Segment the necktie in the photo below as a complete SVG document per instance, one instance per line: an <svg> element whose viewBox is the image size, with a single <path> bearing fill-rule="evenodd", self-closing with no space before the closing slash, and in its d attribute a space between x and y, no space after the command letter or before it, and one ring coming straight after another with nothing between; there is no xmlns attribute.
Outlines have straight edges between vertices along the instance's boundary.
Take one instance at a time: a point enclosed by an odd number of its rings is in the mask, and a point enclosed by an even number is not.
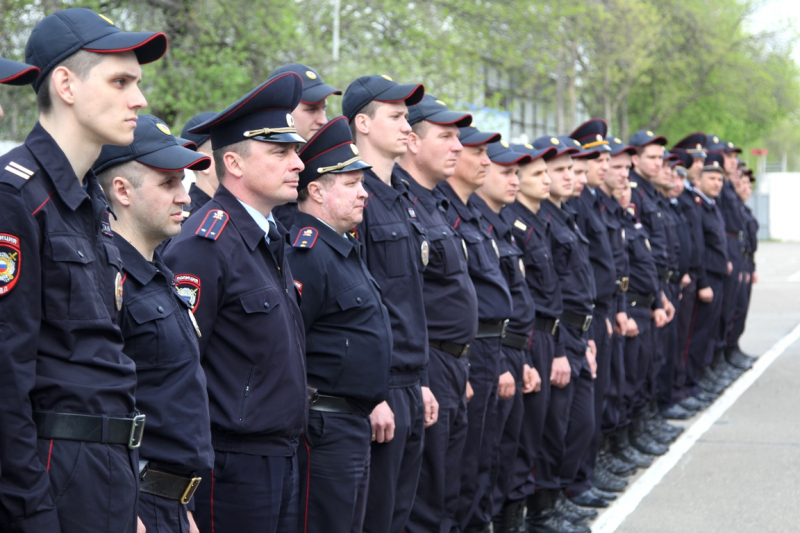
<svg viewBox="0 0 800 533"><path fill-rule="evenodd" d="M269 230L268 235L269 241L268 245L272 254L275 259L279 269L282 268L283 256L283 239L278 230L276 225L273 221L269 221Z"/></svg>

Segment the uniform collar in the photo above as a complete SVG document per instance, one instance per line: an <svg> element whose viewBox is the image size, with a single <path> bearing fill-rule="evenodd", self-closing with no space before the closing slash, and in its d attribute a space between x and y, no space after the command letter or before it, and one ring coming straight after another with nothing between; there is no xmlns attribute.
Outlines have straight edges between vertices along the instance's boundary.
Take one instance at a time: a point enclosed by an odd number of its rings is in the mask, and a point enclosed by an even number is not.
<svg viewBox="0 0 800 533"><path fill-rule="evenodd" d="M412 203L416 204L418 202L422 204L428 212L433 212L437 207L437 199L431 190L427 189L421 185L404 169L400 165L396 164L394 168L393 175L397 174L400 179L408 183L408 189L410 193Z"/></svg>
<svg viewBox="0 0 800 533"><path fill-rule="evenodd" d="M383 203L388 207L392 205L401 195L400 189L403 187L402 183L395 175L393 170L391 180L391 186L386 185L371 169L365 169L364 174L365 180L371 185L371 189L374 195Z"/></svg>
<svg viewBox="0 0 800 533"><path fill-rule="evenodd" d="M621 208L619 202L614 198L606 194L599 186L596 190L596 194L598 199L606 208L609 212L614 213Z"/></svg>
<svg viewBox="0 0 800 533"><path fill-rule="evenodd" d="M461 219L467 221L479 218L478 214L468 205L463 203L460 198L447 181L441 181L436 187L450 203L455 209Z"/></svg>
<svg viewBox="0 0 800 533"><path fill-rule="evenodd" d="M545 215L549 215L565 224L567 224L571 218L570 213L565 210L566 206L566 202L562 202L562 208L557 207L554 203L549 200L542 200L541 204L540 215L543 211Z"/></svg>
<svg viewBox="0 0 800 533"><path fill-rule="evenodd" d="M585 202L589 205L593 205L599 201L598 195L596 190L594 190L587 186L586 185L580 194L580 199Z"/></svg>
<svg viewBox="0 0 800 533"><path fill-rule="evenodd" d="M348 238L338 233L326 223L311 215L298 211L295 217L293 230L295 228L299 230L306 227L312 227L316 229L320 238L326 242L330 247L346 258L354 248L354 243Z"/></svg>
<svg viewBox="0 0 800 533"><path fill-rule="evenodd" d="M155 251L153 264L146 260L139 251L122 236L114 231L113 241L119 250L124 269L126 273L134 278L141 286L146 286L155 276L159 269L158 264L162 261ZM173 279L170 275L168 279Z"/></svg>
<svg viewBox="0 0 800 533"><path fill-rule="evenodd" d="M638 186L643 188L646 193L651 197L657 194L657 192L654 185L640 175L632 169L630 171L630 176L632 180L637 182Z"/></svg>
<svg viewBox="0 0 800 533"><path fill-rule="evenodd" d="M499 238L504 238L511 230L511 226L502 218L500 214L495 213L481 197L473 193L469 201L472 206L481 213L482 216L488 221L491 226L488 234L491 236L491 230L493 229Z"/></svg>
<svg viewBox="0 0 800 533"><path fill-rule="evenodd" d="M231 220L241 235L246 244L251 250L255 250L261 240L266 242L265 236L269 229L267 225L266 231L260 226L247 210L245 206L229 191L221 184L215 194L214 199L230 216ZM284 228L279 223L275 223L279 232L283 235L286 233Z"/></svg>
<svg viewBox="0 0 800 533"><path fill-rule="evenodd" d="M81 185L69 161L63 151L48 132L37 122L24 143L53 183L59 196L70 209L74 210L89 196ZM84 183L96 182L93 171L89 170L85 176Z"/></svg>
<svg viewBox="0 0 800 533"><path fill-rule="evenodd" d="M189 194L191 196L193 195L199 198L204 204L211 200L211 197L204 191L195 184L197 183L192 183L190 187Z"/></svg>
<svg viewBox="0 0 800 533"><path fill-rule="evenodd" d="M275 223L275 220L271 212L266 217L254 208L237 198L239 202L253 219L256 223L264 232L266 241L269 242L268 234L270 230L270 222Z"/></svg>
<svg viewBox="0 0 800 533"><path fill-rule="evenodd" d="M709 203L707 204L713 205L715 204L715 200L709 198L703 193L698 189L694 189L694 193L698 195L703 201Z"/></svg>

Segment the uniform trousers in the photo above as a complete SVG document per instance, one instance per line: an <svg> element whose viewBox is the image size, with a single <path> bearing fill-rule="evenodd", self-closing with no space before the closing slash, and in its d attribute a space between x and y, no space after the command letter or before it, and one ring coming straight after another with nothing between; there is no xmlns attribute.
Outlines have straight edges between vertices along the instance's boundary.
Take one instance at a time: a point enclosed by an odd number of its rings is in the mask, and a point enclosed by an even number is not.
<svg viewBox="0 0 800 533"><path fill-rule="evenodd" d="M625 380L624 399L627 415L629 421L643 412L649 400L647 385L647 380L654 362L655 353L654 340L655 328L651 314L651 308L639 307L628 305L628 317L636 322L639 333L633 337L627 337L625 343Z"/></svg>
<svg viewBox="0 0 800 533"><path fill-rule="evenodd" d="M465 392L469 371L467 358L459 358L430 346L428 370L430 388L439 403L439 417L437 423L425 429L423 455L416 495L405 533L446 533L457 527L455 520L459 494L462 456L467 430L467 406Z"/></svg>
<svg viewBox="0 0 800 533"><path fill-rule="evenodd" d="M138 452L123 445L40 438L37 442L37 449L41 463L47 468L50 482L50 497L56 508L60 525L60 533L127 533L136 531L136 512L139 493L138 474ZM30 520L26 524L35 528L29 531L37 531L34 521Z"/></svg>
<svg viewBox="0 0 800 533"><path fill-rule="evenodd" d="M541 455L543 448L543 435L549 410L551 391L550 377L555 349L555 338L550 332L534 331L530 349L532 361L542 380L541 391L523 394L523 420L520 433L519 444L514 462L513 471L508 497L510 501L520 500L533 494L540 474L536 467L537 463L541 461Z"/></svg>
<svg viewBox="0 0 800 533"><path fill-rule="evenodd" d="M299 474L296 454L290 457L253 455L215 450L214 470L199 472L202 480L195 494L195 522L201 532L226 533L296 533L298 529L299 491Z"/></svg>
<svg viewBox="0 0 800 533"><path fill-rule="evenodd" d="M697 281L693 275L690 284L682 289L677 314L677 330L676 341L677 347L675 355L675 369L673 385L673 401L678 402L701 391L697 383L698 377L687 374L687 367L689 347L689 338L694 317L697 298Z"/></svg>
<svg viewBox="0 0 800 533"><path fill-rule="evenodd" d="M467 406L468 430L461 463L461 484L458 507L456 517L461 529L465 528L477 510L484 494L489 490L491 469L494 452L498 399L497 395L501 353L501 337L475 339L470 346L470 363L469 378L474 394Z"/></svg>
<svg viewBox="0 0 800 533"><path fill-rule="evenodd" d="M611 341L611 357L609 373L609 383L606 394L601 423L601 430L603 434L609 434L624 426L628 425L630 421L627 417L624 398L625 380L625 337L614 332Z"/></svg>
<svg viewBox="0 0 800 533"><path fill-rule="evenodd" d="M681 292L679 283L668 283L665 292L667 297L676 310L676 314L670 322L658 331L658 343L662 346L663 356L656 380L656 396L660 410L666 409L674 404L673 393L675 374L676 353L678 352L678 314L680 310L680 301L678 297Z"/></svg>
<svg viewBox="0 0 800 533"><path fill-rule="evenodd" d="M178 501L164 498L150 494L140 493L138 505L138 515L142 522L145 526L147 533L189 533L189 524L187 515L186 506L182 504Z"/></svg>
<svg viewBox="0 0 800 533"><path fill-rule="evenodd" d="M733 269L730 275L725 277L723 281L722 292L722 298L719 325L716 331L716 339L713 353L728 348L732 337L732 333L734 325L734 318L737 305L738 295L743 279L742 267L740 259L735 258L732 262ZM729 246L729 254L732 248L741 256L741 252L738 252L738 240L736 246Z"/></svg>
<svg viewBox="0 0 800 533"><path fill-rule="evenodd" d="M393 439L386 443L373 442L371 448L370 478L380 481L369 485L364 526L364 533L402 533L414 502L422 459L424 439L424 410L418 372L411 374L391 374L390 379L390 389L387 403L393 412L395 421L395 431Z"/></svg>
<svg viewBox="0 0 800 533"><path fill-rule="evenodd" d="M736 307L734 325L730 347L734 348L738 348L739 340L744 331L749 310L750 302L752 291L752 278L753 270L752 265L748 264L745 272L750 275L749 281L743 281L739 294Z"/></svg>
<svg viewBox="0 0 800 533"><path fill-rule="evenodd" d="M714 353L716 336L719 326L722 309L724 276L714 274L709 272L707 276L708 283L713 292L714 296L711 302L703 302L698 298L695 305L695 310L689 336L687 361L686 365L687 379L690 383L698 383L702 377L704 368L711 364Z"/></svg>

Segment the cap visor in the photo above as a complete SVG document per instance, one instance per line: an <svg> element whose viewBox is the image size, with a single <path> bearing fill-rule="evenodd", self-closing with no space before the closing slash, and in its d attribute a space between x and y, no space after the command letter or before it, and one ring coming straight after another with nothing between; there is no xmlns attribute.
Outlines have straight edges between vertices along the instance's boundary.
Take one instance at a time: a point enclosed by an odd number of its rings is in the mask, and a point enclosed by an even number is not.
<svg viewBox="0 0 800 533"><path fill-rule="evenodd" d="M275 133L277 134L261 135L250 138L253 140L257 140L262 142L283 143L301 143L305 144L307 141L298 134L294 133Z"/></svg>
<svg viewBox="0 0 800 533"><path fill-rule="evenodd" d="M209 157L182 146L173 145L136 158L137 162L157 170L166 171L175 171L187 169L194 170L204 170L209 168L211 164L211 160Z"/></svg>
<svg viewBox="0 0 800 533"><path fill-rule="evenodd" d="M423 120L440 125L454 125L460 128L469 126L472 122L473 119L471 114L460 113L455 111L446 110L432 115L423 119Z"/></svg>
<svg viewBox="0 0 800 533"><path fill-rule="evenodd" d="M329 172L332 174L338 174L350 172L372 168L372 165L370 165L363 160L359 160L339 170Z"/></svg>
<svg viewBox="0 0 800 533"><path fill-rule="evenodd" d="M195 141L179 137L176 137L177 140L179 144L185 148L195 151L197 151L198 146L196 142Z"/></svg>
<svg viewBox="0 0 800 533"><path fill-rule="evenodd" d="M85 45L83 49L90 52L101 53L119 53L129 51L134 51L140 64L145 64L153 62L159 59L167 52L167 37L164 33L138 32L117 32L112 33Z"/></svg>
<svg viewBox="0 0 800 533"><path fill-rule="evenodd" d="M533 160L529 154L521 154L510 149L490 158L490 162L501 165L507 165L518 164L523 165Z"/></svg>
<svg viewBox="0 0 800 533"><path fill-rule="evenodd" d="M301 102L308 104L314 104L334 94L338 95L342 95L342 91L334 88L326 84L323 83L303 91Z"/></svg>
<svg viewBox="0 0 800 533"><path fill-rule="evenodd" d="M407 106L415 105L421 101L425 94L423 85L419 84L410 84L406 85L398 85L388 89L374 98L375 101L386 103L394 103L404 101Z"/></svg>
<svg viewBox="0 0 800 533"><path fill-rule="evenodd" d="M562 156L564 155L568 155L573 156L580 153L580 150L576 148L572 147L565 148L567 149L557 151L557 152L553 157L552 155L553 158Z"/></svg>
<svg viewBox="0 0 800 533"><path fill-rule="evenodd" d="M477 132L471 135L470 135L463 139L459 139L463 146L475 146L495 142L501 140L501 134L494 132Z"/></svg>
<svg viewBox="0 0 800 533"><path fill-rule="evenodd" d="M0 84L17 85L25 85L33 83L39 77L40 68L0 58Z"/></svg>

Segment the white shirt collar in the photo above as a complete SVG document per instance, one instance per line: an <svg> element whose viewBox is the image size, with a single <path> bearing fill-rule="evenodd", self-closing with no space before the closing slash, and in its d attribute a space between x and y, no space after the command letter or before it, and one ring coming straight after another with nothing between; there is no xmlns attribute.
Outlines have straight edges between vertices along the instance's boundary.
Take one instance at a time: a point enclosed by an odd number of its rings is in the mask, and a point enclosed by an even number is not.
<svg viewBox="0 0 800 533"><path fill-rule="evenodd" d="M245 209L251 216L257 224L265 233L265 237L267 242L269 242L268 234L270 229L270 222L276 223L271 211L266 217L261 213L252 207L242 201L237 199Z"/></svg>

